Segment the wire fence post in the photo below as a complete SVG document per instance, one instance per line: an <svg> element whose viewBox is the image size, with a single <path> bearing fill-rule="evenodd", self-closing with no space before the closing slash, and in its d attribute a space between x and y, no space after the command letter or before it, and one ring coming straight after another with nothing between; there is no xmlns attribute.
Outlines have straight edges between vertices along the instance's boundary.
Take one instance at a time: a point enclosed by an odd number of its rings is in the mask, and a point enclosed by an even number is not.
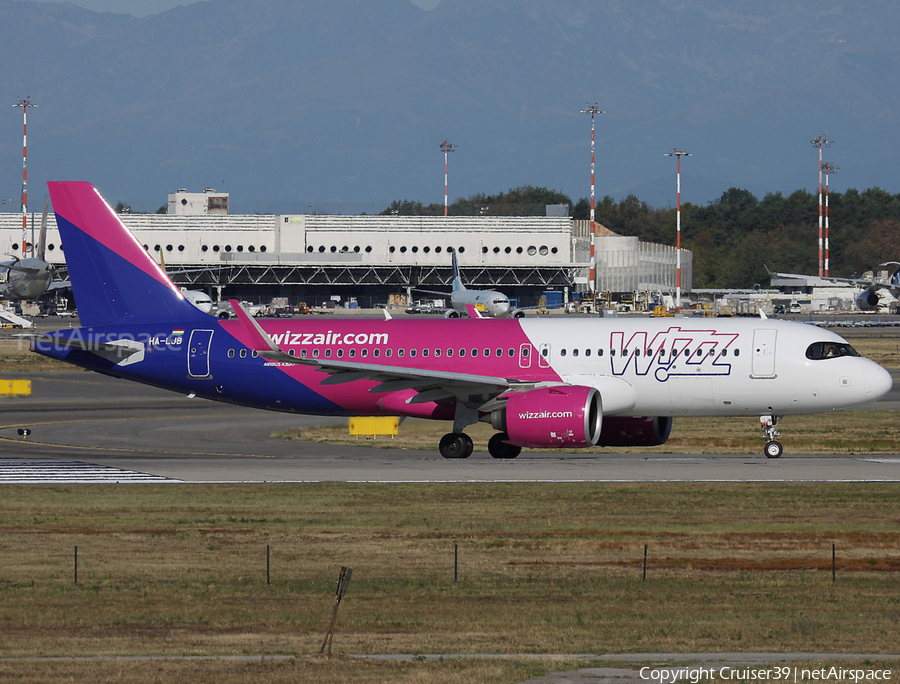
<svg viewBox="0 0 900 684"><path fill-rule="evenodd" d="M642 581L646 583L647 563L647 556L648 548L647 544L644 545L643 562L643 574Z"/></svg>

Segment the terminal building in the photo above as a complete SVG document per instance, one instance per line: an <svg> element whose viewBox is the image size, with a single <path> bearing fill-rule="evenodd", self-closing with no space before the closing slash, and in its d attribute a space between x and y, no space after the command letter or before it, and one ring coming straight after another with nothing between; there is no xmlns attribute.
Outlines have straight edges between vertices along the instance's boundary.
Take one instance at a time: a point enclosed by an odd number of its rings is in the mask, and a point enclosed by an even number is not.
<svg viewBox="0 0 900 684"><path fill-rule="evenodd" d="M228 215L228 195L210 190L200 193L170 193L166 214L126 214L121 217L149 253L165 267L179 286L207 291L215 300L232 297L261 304L285 296L292 306L302 301L312 306L354 301L362 308L426 298L415 289L450 290L452 249L457 252L463 281L469 287L501 289L521 307L536 305L546 291L560 291L566 302L589 290L590 226L588 221L573 221L567 216L519 217L276 215ZM671 294L675 289L675 248L639 242L637 238L618 236L597 225L596 251L596 291L615 295L646 292ZM0 253L21 256L23 239L21 214L0 214ZM66 261L52 214L48 219L46 259L61 268ZM41 214L29 214L24 239L29 251L40 233ZM691 290L691 252L682 249L682 291Z"/></svg>

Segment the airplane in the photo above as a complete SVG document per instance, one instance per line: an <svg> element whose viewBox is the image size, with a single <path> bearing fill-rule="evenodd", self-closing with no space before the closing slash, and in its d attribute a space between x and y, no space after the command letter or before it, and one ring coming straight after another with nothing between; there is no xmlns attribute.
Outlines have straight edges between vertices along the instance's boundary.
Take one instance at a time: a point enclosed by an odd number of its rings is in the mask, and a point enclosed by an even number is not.
<svg viewBox="0 0 900 684"><path fill-rule="evenodd" d="M0 299L11 301L29 301L37 299L49 290L68 286L68 283L55 283L51 286L53 275L53 266L45 260L46 231L47 227L48 208L45 202L39 236L37 254L30 257L21 258L14 256L9 260L0 262Z"/></svg>
<svg viewBox="0 0 900 684"><path fill-rule="evenodd" d="M491 317L501 317L524 318L525 312L510 305L509 297L495 290L468 290L462 282L455 249L451 250L452 260L452 290L450 294L451 308L444 311L444 318L457 318L469 316L473 310L477 312L476 316ZM446 297L448 293L417 289L421 292Z"/></svg>
<svg viewBox="0 0 900 684"><path fill-rule="evenodd" d="M863 358L839 335L807 324L765 319L635 319L602 318L421 320L409 319L255 320L233 299L236 319L221 320L197 310L187 300L90 183L51 182L50 187L82 326L30 337L34 352L94 371L216 401L297 414L419 417L452 422L452 430L441 438L438 449L444 458L467 458L475 447L464 428L483 420L497 430L486 446L493 458L514 458L525 448L662 445L668 440L674 416L759 416L768 458L778 458L783 451L777 428L781 416L825 412L864 405L885 395L892 387L891 374L873 361Z"/></svg>
<svg viewBox="0 0 900 684"><path fill-rule="evenodd" d="M854 285L863 289L856 298L856 305L862 311L876 311L881 307L888 306L879 295L886 291L896 300L900 300L900 262L890 260L879 265L885 267L892 267L890 276L885 280L874 279L870 280L827 276L823 277L816 277L820 280L828 282ZM766 267L769 277L773 276L785 278L808 279L814 277L798 274L772 272Z"/></svg>

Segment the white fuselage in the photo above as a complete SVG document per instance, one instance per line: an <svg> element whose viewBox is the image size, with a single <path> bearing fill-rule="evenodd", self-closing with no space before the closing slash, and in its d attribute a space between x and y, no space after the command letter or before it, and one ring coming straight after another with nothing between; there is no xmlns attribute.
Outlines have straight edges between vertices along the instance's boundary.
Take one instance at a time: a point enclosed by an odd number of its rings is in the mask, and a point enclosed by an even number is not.
<svg viewBox="0 0 900 684"><path fill-rule="evenodd" d="M590 325L576 320L562 320L552 327L536 319L522 319L521 326L539 352L539 363L551 365L565 382L598 387L603 397L605 415L734 415L815 413L859 405L883 396L891 386L891 376L875 362L857 356L817 359L806 358L808 346L817 342L847 343L835 333L806 324L756 319L622 319Z"/></svg>

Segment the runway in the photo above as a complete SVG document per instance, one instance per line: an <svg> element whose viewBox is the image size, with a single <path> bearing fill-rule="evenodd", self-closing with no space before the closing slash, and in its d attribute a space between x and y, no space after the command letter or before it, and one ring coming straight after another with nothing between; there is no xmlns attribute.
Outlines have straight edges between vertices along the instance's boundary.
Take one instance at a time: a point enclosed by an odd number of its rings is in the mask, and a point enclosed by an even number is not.
<svg viewBox="0 0 900 684"><path fill-rule="evenodd" d="M33 396L0 402L0 483L104 483L388 482L653 482L680 481L715 482L754 481L900 481L900 456L790 456L790 435L785 435L786 454L775 461L761 455L609 454L554 454L527 450L514 461L492 459L481 444L471 458L459 461L442 459L435 450L378 449L367 446L337 446L271 438L272 433L305 425L346 424L346 418L296 416L236 407L183 396L121 380L78 371L32 374ZM896 388L876 407L889 409L897 404ZM17 433L25 427L32 431L26 440Z"/></svg>

